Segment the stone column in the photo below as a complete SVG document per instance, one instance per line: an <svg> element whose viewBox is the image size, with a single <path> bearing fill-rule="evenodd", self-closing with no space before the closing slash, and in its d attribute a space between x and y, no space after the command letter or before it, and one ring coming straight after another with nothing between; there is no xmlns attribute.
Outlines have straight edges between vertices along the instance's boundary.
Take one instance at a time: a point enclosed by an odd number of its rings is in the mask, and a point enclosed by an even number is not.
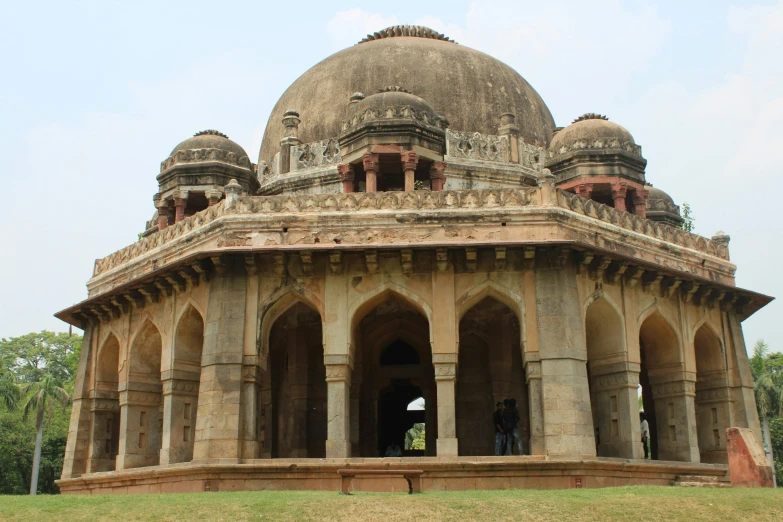
<svg viewBox="0 0 783 522"><path fill-rule="evenodd" d="M193 449L197 411L199 384L198 380L174 378L168 378L163 381L163 438L160 456L160 465L191 461L193 457Z"/></svg>
<svg viewBox="0 0 783 522"><path fill-rule="evenodd" d="M700 463L700 456L696 426L695 403L695 382L680 374L651 376L653 398L655 402L656 424L655 435L650 434L658 437L658 454L659 460L668 460Z"/></svg>
<svg viewBox="0 0 783 522"><path fill-rule="evenodd" d="M343 185L343 193L350 193L354 192L354 184L355 174L353 166L349 164L339 164L337 168Z"/></svg>
<svg viewBox="0 0 783 522"><path fill-rule="evenodd" d="M264 407L262 400L262 389L265 371L257 363L258 357L245 355L243 363L242 392L243 413L242 432L243 442L242 457L250 459L262 457L262 447L265 441L265 435L262 428L265 419L260 412ZM266 362L262 366L266 369Z"/></svg>
<svg viewBox="0 0 783 522"><path fill-rule="evenodd" d="M157 204L158 212L158 230L161 231L168 227L168 223L168 213L169 215L168 200L162 200Z"/></svg>
<svg viewBox="0 0 783 522"><path fill-rule="evenodd" d="M327 391L327 412L328 422L327 429L326 458L347 458L351 456L350 432L350 396L352 365L352 358L347 355L325 355Z"/></svg>
<svg viewBox="0 0 783 522"><path fill-rule="evenodd" d="M366 187L365 191L368 193L377 191L377 180L379 165L379 159L378 155L367 152L365 152L363 156L363 165L366 175Z"/></svg>
<svg viewBox="0 0 783 522"><path fill-rule="evenodd" d="M129 382L131 383L120 383L120 437L116 468L118 470L158 465L161 446L161 428L162 422L160 385Z"/></svg>
<svg viewBox="0 0 783 522"><path fill-rule="evenodd" d="M90 320L85 327L80 358L77 369L68 434L63 461L61 478L65 479L78 477L86 472L90 438L90 401L85 384L88 384L93 355L95 351L93 334L95 326Z"/></svg>
<svg viewBox="0 0 783 522"><path fill-rule="evenodd" d="M538 335L541 370L545 441L547 455L577 455L596 456L596 451L586 365L586 344L575 269L568 261L569 251L562 248L540 249L536 255L537 268L535 274L536 311L538 320Z"/></svg>
<svg viewBox="0 0 783 522"><path fill-rule="evenodd" d="M447 166L446 162L440 162L436 161L432 163L430 170L431 188L432 191L442 191L444 187L446 179L445 172L446 166Z"/></svg>
<svg viewBox="0 0 783 522"><path fill-rule="evenodd" d="M184 212L187 205L189 193L188 191L181 190L176 193L174 197L175 209L175 223L178 223L184 219Z"/></svg>
<svg viewBox="0 0 783 522"><path fill-rule="evenodd" d="M648 195L648 191L640 188L636 188L633 194L634 214L643 218L646 218L646 203Z"/></svg>
<svg viewBox="0 0 783 522"><path fill-rule="evenodd" d="M525 367L526 383L528 387L529 416L530 428L530 455L546 455L545 434L545 422L543 404L541 370L541 364L538 358L538 354L535 352L526 354Z"/></svg>
<svg viewBox="0 0 783 522"><path fill-rule="evenodd" d="M218 190L213 189L205 191L205 195L207 198L209 207L216 205L219 201L222 195L222 192Z"/></svg>
<svg viewBox="0 0 783 522"><path fill-rule="evenodd" d="M577 186L576 189L576 193L581 197L586 199L590 199L593 191L593 184L589 183L585 183Z"/></svg>
<svg viewBox="0 0 783 522"><path fill-rule="evenodd" d="M498 129L498 136L507 136L509 147L508 155L509 153L508 161L511 163L520 163L519 144L518 138L519 134L519 129L516 125L515 121L516 117L514 113L505 113L500 115L500 125Z"/></svg>
<svg viewBox="0 0 783 522"><path fill-rule="evenodd" d="M437 444L437 457L458 456L458 440L456 434L455 393L456 373L456 354L433 354L433 362L435 369L435 378L437 390L438 435Z"/></svg>
<svg viewBox="0 0 783 522"><path fill-rule="evenodd" d="M634 459L644 459L644 449L641 443L641 430L639 418L638 393L640 366L635 363L617 363L591 368L592 385L591 390L592 407L597 413L597 425L599 432L598 456L607 456Z"/></svg>
<svg viewBox="0 0 783 522"><path fill-rule="evenodd" d="M94 392L94 397L91 402L92 423L90 431L91 450L86 472L91 473L115 470L116 456L118 452L120 412L118 392L101 392Z"/></svg>
<svg viewBox="0 0 783 522"><path fill-rule="evenodd" d="M614 208L621 211L627 211L626 204L627 184L624 182L616 182L611 184L611 191L612 197L614 201Z"/></svg>
<svg viewBox="0 0 783 522"><path fill-rule="evenodd" d="M713 463L728 464L726 432L727 428L735 426L731 393L731 388L727 385L725 372L719 371L714 376L707 376L703 379L700 373L696 387L696 395L695 400L697 415L697 422L698 442L700 453L700 463Z"/></svg>
<svg viewBox="0 0 783 522"><path fill-rule="evenodd" d="M241 436L241 398L247 283L247 274L244 267L240 267L230 258L213 258L216 268L216 273L211 281L205 321L205 335L201 362L202 366L198 402L198 414L195 433L194 460L217 459L240 459L242 445Z"/></svg>
<svg viewBox="0 0 783 522"><path fill-rule="evenodd" d="M415 187L415 172L419 159L418 154L412 151L406 151L401 153L401 157L404 174L404 191L413 191Z"/></svg>

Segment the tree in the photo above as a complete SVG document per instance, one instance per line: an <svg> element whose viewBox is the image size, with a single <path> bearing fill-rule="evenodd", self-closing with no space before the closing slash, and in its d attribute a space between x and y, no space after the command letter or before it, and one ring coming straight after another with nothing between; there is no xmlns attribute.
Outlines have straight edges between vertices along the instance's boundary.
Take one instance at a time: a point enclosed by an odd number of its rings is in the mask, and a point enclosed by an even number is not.
<svg viewBox="0 0 783 522"><path fill-rule="evenodd" d="M78 355L81 347L82 337L78 335L70 335L66 333L56 333L46 330L36 333L31 333L17 337L5 338L0 339L0 360L5 368L9 368L17 376L17 382L23 383L30 383L39 380L43 374L52 375L59 383L67 383L74 378L78 364Z"/></svg>
<svg viewBox="0 0 783 522"><path fill-rule="evenodd" d="M47 373L41 376L40 380L25 384L22 389L27 398L23 408L25 421L32 411L36 411L36 439L30 489L30 495L37 495L44 422L45 416L48 424L51 420L53 407L57 403L61 404L63 411L70 404L71 398L67 391L61 387L60 382L52 375Z"/></svg>
<svg viewBox="0 0 783 522"><path fill-rule="evenodd" d="M678 227L688 232L693 232L695 228L695 219L692 214L691 206L686 202L681 205L682 211L682 216L683 220Z"/></svg>
<svg viewBox="0 0 783 522"><path fill-rule="evenodd" d="M783 414L783 373L777 365L778 357L769 358L769 346L763 340L759 340L754 344L753 356L750 362L754 383L754 392L759 415L761 419L763 436L768 459L773 469L775 465L770 432L769 420L771 416Z"/></svg>
<svg viewBox="0 0 783 522"><path fill-rule="evenodd" d="M7 410L11 411L16 408L20 395L20 391L16 381L16 375L6 366L0 367L0 402L4 405Z"/></svg>

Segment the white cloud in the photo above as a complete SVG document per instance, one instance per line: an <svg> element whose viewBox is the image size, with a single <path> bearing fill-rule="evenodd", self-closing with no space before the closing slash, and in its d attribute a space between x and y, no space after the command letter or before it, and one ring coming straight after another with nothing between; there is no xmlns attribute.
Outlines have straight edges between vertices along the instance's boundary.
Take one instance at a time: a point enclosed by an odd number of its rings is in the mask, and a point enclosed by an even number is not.
<svg viewBox="0 0 783 522"><path fill-rule="evenodd" d="M367 35L385 28L389 26L398 24L396 16L385 17L378 13L369 13L360 8L353 8L337 12L331 20L326 24L326 30L335 50L340 50L355 44Z"/></svg>

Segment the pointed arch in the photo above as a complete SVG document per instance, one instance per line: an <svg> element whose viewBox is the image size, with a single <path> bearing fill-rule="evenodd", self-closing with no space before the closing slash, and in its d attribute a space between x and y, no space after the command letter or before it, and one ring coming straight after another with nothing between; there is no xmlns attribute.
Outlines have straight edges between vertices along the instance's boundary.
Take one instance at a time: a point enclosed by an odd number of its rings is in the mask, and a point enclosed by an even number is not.
<svg viewBox="0 0 783 522"><path fill-rule="evenodd" d="M142 373L157 377L158 381L160 379L162 348L162 339L160 330L153 320L148 316L135 332L130 345L128 357L130 372L138 374Z"/></svg>
<svg viewBox="0 0 783 522"><path fill-rule="evenodd" d="M316 295L300 287L295 288L286 287L277 291L260 307L257 343L257 353L264 361L268 358L270 333L276 321L296 304L301 303L317 312L323 324L324 310L323 303Z"/></svg>
<svg viewBox="0 0 783 522"><path fill-rule="evenodd" d="M722 341L721 336L711 324L705 320L696 323L699 325L694 331L692 342L693 344L696 361L697 374L704 374L707 372L727 372L727 365L725 349Z"/></svg>
<svg viewBox="0 0 783 522"><path fill-rule="evenodd" d="M199 372L204 339L205 322L203 314L189 301L183 308L177 321L174 336L174 359L175 363L188 363L198 366Z"/></svg>
<svg viewBox="0 0 783 522"><path fill-rule="evenodd" d="M490 297L495 299L510 308L516 315L521 327L524 323L524 298L502 286L494 280L488 279L487 280L473 287L464 293L457 300L457 322L461 321L464 316L468 311L485 298Z"/></svg>
<svg viewBox="0 0 783 522"><path fill-rule="evenodd" d="M647 360L646 362L650 368L677 364L684 365L684 354L682 348L681 335L676 327L657 307L657 305L649 308L642 314L639 322L640 326L639 334L641 342L645 350Z"/></svg>
<svg viewBox="0 0 783 522"><path fill-rule="evenodd" d="M119 357L120 349L119 338L114 332L110 332L99 348L96 361L95 383L96 387L109 387L116 391L118 380L119 382Z"/></svg>
<svg viewBox="0 0 783 522"><path fill-rule="evenodd" d="M596 364L600 358L626 352L626 334L622 311L609 297L602 293L598 295L593 294L585 302L583 312L588 360L592 364Z"/></svg>
<svg viewBox="0 0 783 522"><path fill-rule="evenodd" d="M431 325L432 321L432 310L430 304L422 297L416 293L402 286L390 281L387 281L380 284L357 299L349 306L348 316L353 329L366 314L390 296L395 296L411 306L423 315Z"/></svg>
<svg viewBox="0 0 783 522"><path fill-rule="evenodd" d="M185 313L191 308L195 310L201 317L202 321L206 322L206 312L203 306L191 297L189 297L185 303L180 309L175 321L175 325L179 325ZM175 329L176 332L176 326Z"/></svg>

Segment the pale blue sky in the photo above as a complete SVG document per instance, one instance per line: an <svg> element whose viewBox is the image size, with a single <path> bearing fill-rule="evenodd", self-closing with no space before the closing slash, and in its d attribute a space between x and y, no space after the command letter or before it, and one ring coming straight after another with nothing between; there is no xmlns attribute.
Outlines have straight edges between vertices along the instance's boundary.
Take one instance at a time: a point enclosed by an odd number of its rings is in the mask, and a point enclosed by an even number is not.
<svg viewBox="0 0 783 522"><path fill-rule="evenodd" d="M66 329L51 314L83 298L94 260L133 242L154 210L152 202L159 165L174 145L201 129L218 128L243 146L255 162L269 111L287 86L310 66L368 33L395 23L422 23L444 32L459 42L499 58L518 70L540 93L560 126L586 112L602 112L631 131L648 159L647 179L694 209L697 232L710 237L720 228L732 235L731 252L740 286L775 296L783 296L777 264L783 254L779 200L781 169L775 155L783 149L783 1L749 2L702 1L649 3L632 1L532 2L491 0L479 2L159 2L4 2L0 23L3 80L0 84L0 175L6 203L0 226L0 338L42 329ZM783 348L782 306L776 301L744 323L747 344L764 337L777 351Z"/></svg>

